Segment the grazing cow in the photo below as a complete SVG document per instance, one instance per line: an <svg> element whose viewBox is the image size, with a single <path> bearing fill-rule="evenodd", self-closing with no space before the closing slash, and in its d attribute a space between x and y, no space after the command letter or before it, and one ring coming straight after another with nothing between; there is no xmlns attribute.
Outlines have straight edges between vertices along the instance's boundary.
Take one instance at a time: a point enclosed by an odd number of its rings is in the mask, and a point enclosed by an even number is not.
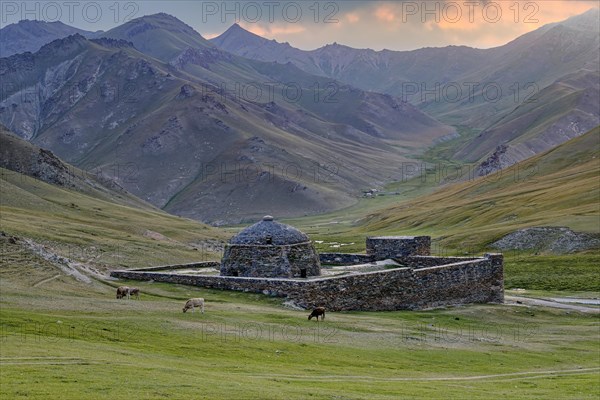
<svg viewBox="0 0 600 400"><path fill-rule="evenodd" d="M129 292L127 293L131 296L135 296L134 297L139 300L139 295L140 291L139 288L133 287L131 288L129 288Z"/></svg>
<svg viewBox="0 0 600 400"><path fill-rule="evenodd" d="M129 287L125 286L121 286L117 288L116 297L117 299L121 299L124 297L128 298L129 300Z"/></svg>
<svg viewBox="0 0 600 400"><path fill-rule="evenodd" d="M187 300L185 304L183 309L183 313L184 313L191 308L193 313L195 307L199 307L200 308L202 313L204 313L204 299L202 298L192 298L188 300Z"/></svg>
<svg viewBox="0 0 600 400"><path fill-rule="evenodd" d="M323 307L318 307L314 309L313 309L312 313L308 316L308 320L311 320L311 318L316 317L318 322L319 319L319 316L322 316L322 320L324 320L325 316L325 308Z"/></svg>

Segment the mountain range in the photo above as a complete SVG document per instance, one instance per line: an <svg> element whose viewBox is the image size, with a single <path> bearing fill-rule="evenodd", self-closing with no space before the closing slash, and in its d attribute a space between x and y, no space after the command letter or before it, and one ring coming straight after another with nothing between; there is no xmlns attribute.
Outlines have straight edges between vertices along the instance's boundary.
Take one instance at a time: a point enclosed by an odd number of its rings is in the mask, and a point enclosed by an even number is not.
<svg viewBox="0 0 600 400"><path fill-rule="evenodd" d="M350 204L362 189L383 184L400 173L398 166L436 141L456 134L453 128L438 122L409 104L389 95L363 91L332 79L310 75L293 66L244 59L218 49L186 25L165 13L133 20L105 33L103 38L89 39L77 34L51 42L35 53L23 53L0 59L0 76L7 84L0 103L0 121L18 135L53 152L80 168L98 170L144 200L175 214L215 223L236 222L271 212L280 215L299 215L322 212Z"/></svg>
<svg viewBox="0 0 600 400"><path fill-rule="evenodd" d="M0 30L0 57L8 57L12 55L27 52L36 52L44 45L54 40L64 38L71 35L78 34L91 38L102 34L102 31L93 32L80 29L70 26L59 21L49 22L34 20L22 20L17 23L8 25Z"/></svg>
<svg viewBox="0 0 600 400"><path fill-rule="evenodd" d="M105 32L69 31L68 25L24 21L0 29L0 48L20 53L0 58L0 76L4 86L0 99L0 122L23 139L48 150L82 170L103 176L148 203L171 213L215 224L239 223L268 213L283 216L299 216L325 212L352 204L364 189L380 187L401 177L403 163L417 160L425 150L443 142L450 143L452 161L478 163L480 174L491 173L563 143L598 125L598 27L592 22L599 17L597 9L557 24L547 25L498 48L484 50L458 46L422 49L408 52L361 50L335 44L309 52L257 36L236 25L210 41L173 16L162 13L138 18ZM422 99L421 88L464 86L464 82L481 82L480 88L451 102L446 98ZM497 85L510 94L492 103L481 87ZM51 40L36 51L40 30ZM518 93L509 93L515 83L520 84ZM15 44L5 38L21 37Z"/></svg>
<svg viewBox="0 0 600 400"><path fill-rule="evenodd" d="M503 166L510 165L588 131L598 125L598 96L588 93L597 89L599 75L600 17L598 8L559 23L549 24L522 36L502 46L489 49L477 49L464 46L453 46L404 51L357 49L337 44L329 45L310 51L296 49L288 44L266 39L249 32L236 24L211 41L221 49L252 59L282 63L291 63L308 72L337 79L362 89L391 94L408 101L439 120L452 125L461 125L482 131L481 135L463 148L458 148L454 156L459 161L489 163L489 159L495 157L498 145L504 145L509 149ZM568 90L565 82L583 74L587 76L592 85L577 101L563 102L558 118L539 119L532 125L522 118L524 111L536 108L549 110L546 101L555 102L551 95L561 86L560 96L582 90L577 84ZM478 152L471 154L472 148L477 146ZM544 144L538 138L542 135Z"/></svg>

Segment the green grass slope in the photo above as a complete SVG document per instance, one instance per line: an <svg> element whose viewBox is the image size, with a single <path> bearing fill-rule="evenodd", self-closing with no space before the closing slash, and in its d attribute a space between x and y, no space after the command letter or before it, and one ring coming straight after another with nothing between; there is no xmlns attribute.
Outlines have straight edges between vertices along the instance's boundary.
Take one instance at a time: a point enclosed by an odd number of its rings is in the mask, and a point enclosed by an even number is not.
<svg viewBox="0 0 600 400"><path fill-rule="evenodd" d="M0 124L0 167L10 171L32 177L47 183L86 194L97 199L148 210L156 210L153 206L136 197L129 193L113 181L95 173L95 171L84 171L62 161L52 153L22 139L15 135Z"/></svg>
<svg viewBox="0 0 600 400"><path fill-rule="evenodd" d="M0 229L7 234L30 240L46 246L50 252L81 262L90 263L103 270L111 268L145 266L201 261L220 258L220 251L216 243L225 238L220 231L197 222L170 215L150 207L144 209L120 204L75 190L50 184L4 168L0 168Z"/></svg>
<svg viewBox="0 0 600 400"><path fill-rule="evenodd" d="M360 230L375 232L410 232L414 233L435 232L442 236L443 242L454 247L461 245L481 246L489 243L503 235L523 227L536 226L567 226L573 229L592 232L599 232L599 207L600 184L598 180L599 158L599 127L586 134L544 153L491 175L466 182L445 187L432 194L405 202L372 214L365 218L360 225Z"/></svg>

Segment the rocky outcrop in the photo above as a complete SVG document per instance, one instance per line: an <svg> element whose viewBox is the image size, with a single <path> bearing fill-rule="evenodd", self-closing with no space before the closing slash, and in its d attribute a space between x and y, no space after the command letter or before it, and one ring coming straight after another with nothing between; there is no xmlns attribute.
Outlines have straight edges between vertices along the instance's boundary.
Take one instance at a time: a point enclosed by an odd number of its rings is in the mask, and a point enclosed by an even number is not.
<svg viewBox="0 0 600 400"><path fill-rule="evenodd" d="M121 39L117 39L107 38L102 37L102 38L95 39L91 39L90 41L98 44L104 47L109 48L135 48L132 42Z"/></svg>
<svg viewBox="0 0 600 400"><path fill-rule="evenodd" d="M491 155L477 167L477 176L485 176L502 169L512 164L505 156L508 149L508 145L499 145Z"/></svg>
<svg viewBox="0 0 600 400"><path fill-rule="evenodd" d="M505 236L491 245L498 250L532 250L538 252L549 252L559 254L564 254L587 250L600 248L600 238L596 235L579 232L575 232L566 227L533 227L516 231Z"/></svg>
<svg viewBox="0 0 600 400"><path fill-rule="evenodd" d="M183 69L186 65L191 64L202 66L203 68L210 69L210 65L221 60L229 60L231 57L215 48L198 49L189 47L179 54L175 59L170 62L170 64L179 69Z"/></svg>
<svg viewBox="0 0 600 400"><path fill-rule="evenodd" d="M179 99L184 99L192 97L196 92L196 91L192 86L188 84L183 84L185 85L182 85L179 93L176 98Z"/></svg>
<svg viewBox="0 0 600 400"><path fill-rule="evenodd" d="M74 187L73 171L68 168L64 163L49 150L41 149L35 149L32 145L29 153L22 156L8 156L0 158L0 167L26 175L30 176L50 184L61 186ZM21 139L12 136L0 131L0 144L7 149L13 149L13 142L17 142Z"/></svg>

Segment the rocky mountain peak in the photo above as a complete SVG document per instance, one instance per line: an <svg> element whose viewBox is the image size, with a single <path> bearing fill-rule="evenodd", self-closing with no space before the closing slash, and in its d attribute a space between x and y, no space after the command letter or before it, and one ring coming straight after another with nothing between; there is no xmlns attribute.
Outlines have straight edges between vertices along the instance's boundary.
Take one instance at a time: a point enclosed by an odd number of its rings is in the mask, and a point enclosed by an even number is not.
<svg viewBox="0 0 600 400"><path fill-rule="evenodd" d="M129 36L133 37L147 30L154 29L164 29L173 32L189 34L200 37L202 36L190 26L186 24L177 18L169 14L161 12L161 13L154 14L140 17L132 20L123 25L127 30Z"/></svg>
<svg viewBox="0 0 600 400"><path fill-rule="evenodd" d="M49 22L34 20L22 20L17 23L8 25L0 30L0 57L8 57L14 54L20 54L26 52L36 52L43 46L56 39L61 39L74 34L79 34L88 37L94 35L94 33L69 26L59 21Z"/></svg>
<svg viewBox="0 0 600 400"><path fill-rule="evenodd" d="M83 47L87 46L89 43L85 37L78 33L77 33L61 39L57 39L41 47L41 49L36 53L41 56L49 55L59 53L69 53L80 50Z"/></svg>
<svg viewBox="0 0 600 400"><path fill-rule="evenodd" d="M93 39L89 40L92 42L108 48L125 48L129 47L131 48L135 48L134 44L132 42L121 39L104 38L103 36L103 38Z"/></svg>
<svg viewBox="0 0 600 400"><path fill-rule="evenodd" d="M211 42L218 46L226 44L235 46L239 48L250 45L253 46L259 45L263 46L269 43L278 43L275 41L271 41L253 33L243 28L239 24L235 23L218 37L211 39Z"/></svg>

